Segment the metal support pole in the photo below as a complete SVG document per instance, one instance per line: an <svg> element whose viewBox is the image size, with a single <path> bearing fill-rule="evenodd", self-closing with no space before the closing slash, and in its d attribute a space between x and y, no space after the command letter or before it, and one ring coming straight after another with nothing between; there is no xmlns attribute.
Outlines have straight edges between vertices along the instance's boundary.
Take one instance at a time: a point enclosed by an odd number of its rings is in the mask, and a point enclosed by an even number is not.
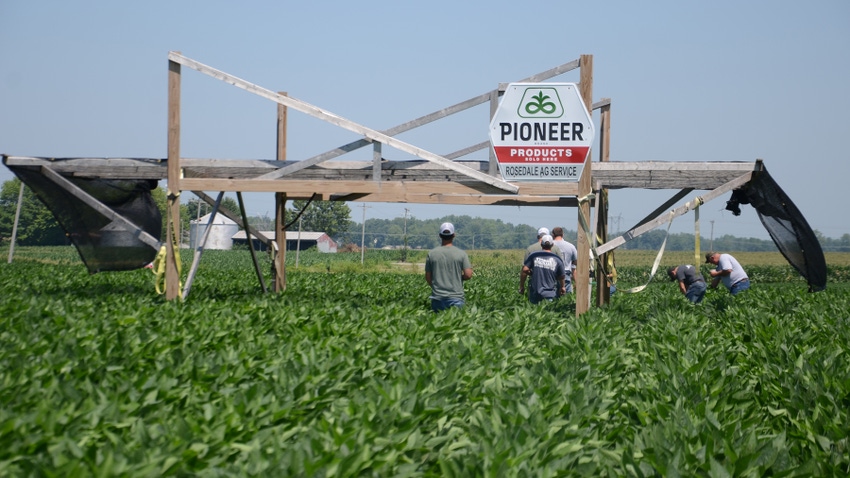
<svg viewBox="0 0 850 478"><path fill-rule="evenodd" d="M195 275L197 270L202 252L210 233L212 224L218 211L224 192L220 191L218 196L214 205L202 239L199 245L196 247L192 263L183 292L182 297L185 300L188 296Z"/></svg>
<svg viewBox="0 0 850 478"><path fill-rule="evenodd" d="M22 204L24 189L25 186L22 180L21 182L18 199L16 206L16 211L13 226L9 251L8 259L8 263L11 264L13 259L14 250L16 241L16 238Z"/></svg>
<svg viewBox="0 0 850 478"><path fill-rule="evenodd" d="M264 293L268 292L256 255L252 238L248 229L248 219L241 192L236 192L237 196L243 223L247 238L252 261L262 289Z"/></svg>

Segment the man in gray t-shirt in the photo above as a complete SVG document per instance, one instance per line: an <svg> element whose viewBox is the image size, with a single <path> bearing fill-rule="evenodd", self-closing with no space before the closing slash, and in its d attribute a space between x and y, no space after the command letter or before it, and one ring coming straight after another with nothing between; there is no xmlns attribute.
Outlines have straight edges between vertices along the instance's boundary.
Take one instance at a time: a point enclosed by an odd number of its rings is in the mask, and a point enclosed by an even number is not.
<svg viewBox="0 0 850 478"><path fill-rule="evenodd" d="M436 312L452 307L462 308L465 302L463 282L470 279L473 274L471 263L465 251L453 246L453 240L455 236L455 230L452 223L444 223L440 226L439 233L442 245L431 250L426 258L425 269L425 278L432 290L430 297L432 310Z"/></svg>
<svg viewBox="0 0 850 478"><path fill-rule="evenodd" d="M671 281L678 281L679 288L682 293L689 300L694 303L698 303L703 300L706 290L706 285L704 277L700 271L692 265L688 264L669 268L667 271Z"/></svg>

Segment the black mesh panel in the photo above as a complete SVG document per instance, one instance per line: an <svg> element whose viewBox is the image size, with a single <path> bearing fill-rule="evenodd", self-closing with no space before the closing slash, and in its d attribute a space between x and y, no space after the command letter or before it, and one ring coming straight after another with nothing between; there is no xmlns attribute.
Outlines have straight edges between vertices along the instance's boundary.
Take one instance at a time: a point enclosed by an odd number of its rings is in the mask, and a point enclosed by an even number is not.
<svg viewBox="0 0 850 478"><path fill-rule="evenodd" d="M114 222L86 204L81 200L43 175L39 171L23 168L10 168L36 195L52 213L78 251L89 272L130 270L141 268L153 261L157 252L154 248L138 239L132 231L128 231L121 223ZM161 215L150 193L158 184L152 180L119 180L67 178L73 183L126 219L157 239L161 237Z"/></svg>
<svg viewBox="0 0 850 478"><path fill-rule="evenodd" d="M826 289L827 268L821 245L803 215L765 169L755 174L745 190L747 201L757 210L759 217L775 244L786 259L808 282L810 291L820 291Z"/></svg>

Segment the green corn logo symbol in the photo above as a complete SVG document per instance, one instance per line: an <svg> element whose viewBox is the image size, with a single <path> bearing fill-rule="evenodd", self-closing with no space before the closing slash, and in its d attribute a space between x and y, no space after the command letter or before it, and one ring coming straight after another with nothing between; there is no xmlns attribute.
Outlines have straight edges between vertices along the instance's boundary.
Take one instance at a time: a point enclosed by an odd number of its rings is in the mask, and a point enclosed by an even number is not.
<svg viewBox="0 0 850 478"><path fill-rule="evenodd" d="M546 101L550 98L548 95L544 95L541 90L538 94L532 97L533 102L528 102L525 107L526 112L532 115L542 112L545 114L553 114L557 107L552 101Z"/></svg>
<svg viewBox="0 0 850 478"><path fill-rule="evenodd" d="M545 87L535 87L526 89L520 102L517 113L520 117L553 118L561 117L564 113L557 89Z"/></svg>

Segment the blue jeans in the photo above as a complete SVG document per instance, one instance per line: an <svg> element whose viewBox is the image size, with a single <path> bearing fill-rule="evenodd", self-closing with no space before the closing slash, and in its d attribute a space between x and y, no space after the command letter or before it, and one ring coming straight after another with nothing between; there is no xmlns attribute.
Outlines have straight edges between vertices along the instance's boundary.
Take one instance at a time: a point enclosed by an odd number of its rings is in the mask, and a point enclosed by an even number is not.
<svg viewBox="0 0 850 478"><path fill-rule="evenodd" d="M734 284L730 287L730 294L735 295L741 292L750 288L750 283L749 279L744 279Z"/></svg>
<svg viewBox="0 0 850 478"><path fill-rule="evenodd" d="M536 295L529 296L529 298L530 304L538 304L544 301L548 301L551 302L555 300L557 298L553 297L544 297Z"/></svg>
<svg viewBox="0 0 850 478"><path fill-rule="evenodd" d="M431 306L433 311L437 312L445 310L451 307L463 308L465 303L464 299L460 298L431 298Z"/></svg>
<svg viewBox="0 0 850 478"><path fill-rule="evenodd" d="M688 288L684 296L693 303L698 303L702 301L706 292L706 283L703 281L698 281L691 284Z"/></svg>

